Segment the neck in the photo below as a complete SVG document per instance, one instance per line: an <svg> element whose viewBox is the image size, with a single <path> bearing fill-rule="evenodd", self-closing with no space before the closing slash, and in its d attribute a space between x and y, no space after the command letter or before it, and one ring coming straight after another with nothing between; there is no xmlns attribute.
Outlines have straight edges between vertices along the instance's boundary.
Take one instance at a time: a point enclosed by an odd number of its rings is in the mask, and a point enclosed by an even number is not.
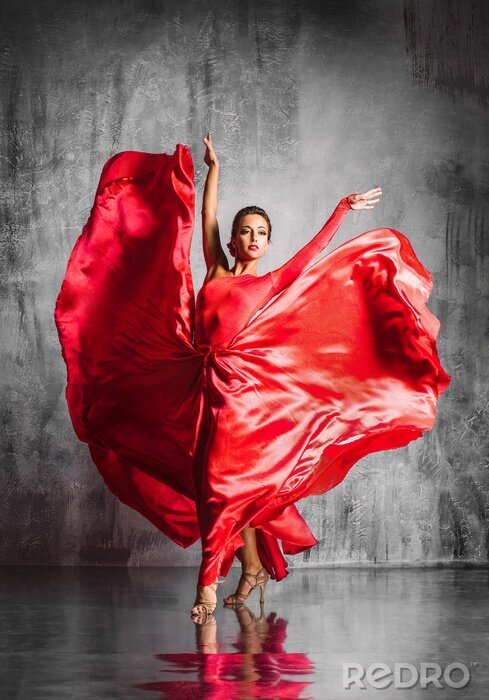
<svg viewBox="0 0 489 700"><path fill-rule="evenodd" d="M248 261L236 260L235 264L231 270L235 275L244 274L250 274L257 275L258 273L256 260Z"/></svg>

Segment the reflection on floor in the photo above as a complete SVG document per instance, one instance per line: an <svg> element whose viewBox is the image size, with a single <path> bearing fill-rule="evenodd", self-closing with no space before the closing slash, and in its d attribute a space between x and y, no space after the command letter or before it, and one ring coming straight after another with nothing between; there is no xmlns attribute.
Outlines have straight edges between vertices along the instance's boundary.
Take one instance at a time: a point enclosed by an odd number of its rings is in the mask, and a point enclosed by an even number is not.
<svg viewBox="0 0 489 700"><path fill-rule="evenodd" d="M0 695L1 699L156 698L190 698L238 700L249 698L363 698L378 695L386 700L397 697L428 698L448 695L457 698L487 698L489 683L489 571L485 569L294 569L282 582L268 581L263 609L259 603L259 590L253 592L246 606L223 608L222 598L235 590L240 570L234 567L218 592L218 607L204 625L193 622L189 612L195 597L196 569L180 568L153 569L4 567L0 572Z"/></svg>

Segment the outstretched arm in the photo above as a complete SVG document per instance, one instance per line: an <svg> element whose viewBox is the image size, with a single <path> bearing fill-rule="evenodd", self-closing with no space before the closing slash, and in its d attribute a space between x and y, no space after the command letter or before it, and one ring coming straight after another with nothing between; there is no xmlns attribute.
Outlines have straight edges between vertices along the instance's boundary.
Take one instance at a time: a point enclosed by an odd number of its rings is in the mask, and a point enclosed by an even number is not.
<svg viewBox="0 0 489 700"><path fill-rule="evenodd" d="M204 189L203 202L201 211L202 216L203 250L207 271L214 270L221 266L228 270L228 262L220 241L219 228L217 219L218 199L219 162L213 148L210 132L203 140L206 146L206 153L203 160L209 167Z"/></svg>
<svg viewBox="0 0 489 700"><path fill-rule="evenodd" d="M340 226L346 212L352 209L373 209L372 204L380 200L370 198L382 193L380 188L375 188L363 194L351 194L341 199L330 217L315 237L299 250L296 254L280 267L271 272L271 278L276 294L290 284L312 261L328 244Z"/></svg>

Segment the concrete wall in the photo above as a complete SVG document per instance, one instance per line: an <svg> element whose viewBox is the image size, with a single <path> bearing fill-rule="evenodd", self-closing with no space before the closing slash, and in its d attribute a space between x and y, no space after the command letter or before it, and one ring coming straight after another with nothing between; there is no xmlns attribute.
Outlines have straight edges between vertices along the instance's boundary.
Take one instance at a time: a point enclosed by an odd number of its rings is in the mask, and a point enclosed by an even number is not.
<svg viewBox="0 0 489 700"><path fill-rule="evenodd" d="M234 211L251 202L265 207L273 220L274 242L263 272L282 263L319 229L341 196L381 185L384 195L374 211L351 214L329 249L368 229L389 225L405 233L436 282L429 306L440 319L439 355L453 382L441 400L435 429L404 449L375 454L361 461L335 491L298 503L321 545L290 560L292 565L338 562L405 562L413 564L454 559L487 561L489 461L487 316L488 286L488 61L483 49L489 18L483 0L455 3L448 0L256 1L205 2L140 0L81 2L3 0L2 4L0 77L2 101L1 144L1 384L0 561L72 564L199 564L200 545L182 551L135 512L120 504L109 492L71 426L64 397L66 375L53 319L53 308L71 249L88 215L102 165L112 153L129 149L173 152L176 142L188 143L194 155L200 201L205 174L203 136L211 128L221 162L220 225L226 241ZM205 274L198 226L192 250L195 287L199 287Z"/></svg>

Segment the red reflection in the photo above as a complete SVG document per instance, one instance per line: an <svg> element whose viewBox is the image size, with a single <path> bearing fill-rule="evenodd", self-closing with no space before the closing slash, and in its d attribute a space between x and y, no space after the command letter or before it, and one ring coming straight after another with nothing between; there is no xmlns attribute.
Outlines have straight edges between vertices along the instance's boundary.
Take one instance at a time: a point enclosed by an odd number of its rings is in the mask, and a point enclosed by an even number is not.
<svg viewBox="0 0 489 700"><path fill-rule="evenodd" d="M265 617L263 611L258 619L245 604L234 609L240 627L238 637L232 645L238 653L224 653L218 650L224 646L217 641L217 621L212 615L205 624L196 626L198 653L160 654L155 657L166 663L162 673L197 676L191 680L167 680L138 684L132 687L161 693L160 698L197 698L209 700L245 700L249 698L285 698L305 700L312 697L304 695L304 691L311 685L311 681L300 681L289 679L283 676L300 676L313 673L314 669L312 662L305 653L287 653L283 651L283 644L286 638L287 621L277 617L274 612Z"/></svg>

